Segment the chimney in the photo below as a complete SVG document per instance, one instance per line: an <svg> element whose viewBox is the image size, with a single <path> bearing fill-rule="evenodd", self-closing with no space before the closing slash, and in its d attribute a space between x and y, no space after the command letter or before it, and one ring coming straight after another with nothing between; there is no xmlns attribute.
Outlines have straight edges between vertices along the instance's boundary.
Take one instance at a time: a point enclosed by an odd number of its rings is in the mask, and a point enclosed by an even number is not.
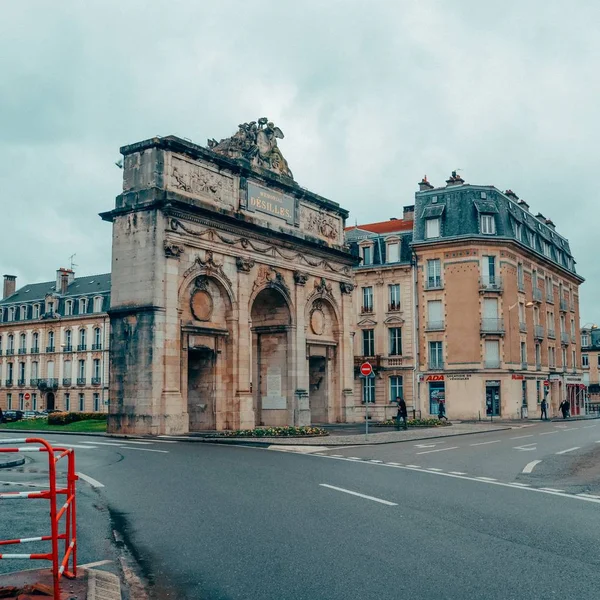
<svg viewBox="0 0 600 600"><path fill-rule="evenodd" d="M464 184L464 180L461 176L457 174L457 171L452 171L450 178L446 181L447 186L457 185L461 185Z"/></svg>
<svg viewBox="0 0 600 600"><path fill-rule="evenodd" d="M551 219L546 219L545 221L546 225L550 227L552 230L556 230L556 229L555 225Z"/></svg>
<svg viewBox="0 0 600 600"><path fill-rule="evenodd" d="M516 193L515 193L510 189L509 189L504 192L506 196L517 202L518 200L519 202L519 198Z"/></svg>
<svg viewBox="0 0 600 600"><path fill-rule="evenodd" d="M391 216L390 221L396 221L399 220L395 217L392 217Z"/></svg>
<svg viewBox="0 0 600 600"><path fill-rule="evenodd" d="M419 183L419 191L425 191L429 190L434 189L434 186L427 180L427 176L425 174L423 178Z"/></svg>
<svg viewBox="0 0 600 600"><path fill-rule="evenodd" d="M546 219L542 213L538 212L538 214L536 216L537 219L544 223L546 222Z"/></svg>
<svg viewBox="0 0 600 600"><path fill-rule="evenodd" d="M12 275L8 275L4 274L3 296L3 300L14 294L16 290L16 276Z"/></svg>
<svg viewBox="0 0 600 600"><path fill-rule="evenodd" d="M56 287L56 292L62 295L66 295L68 286L74 281L74 271L71 269L67 269L62 267L57 270Z"/></svg>
<svg viewBox="0 0 600 600"><path fill-rule="evenodd" d="M406 220L414 220L414 210L415 206L413 205L403 206L403 219Z"/></svg>
<svg viewBox="0 0 600 600"><path fill-rule="evenodd" d="M525 210L528 212L529 212L529 204L527 203L522 199L521 198L518 202L519 206L520 206Z"/></svg>

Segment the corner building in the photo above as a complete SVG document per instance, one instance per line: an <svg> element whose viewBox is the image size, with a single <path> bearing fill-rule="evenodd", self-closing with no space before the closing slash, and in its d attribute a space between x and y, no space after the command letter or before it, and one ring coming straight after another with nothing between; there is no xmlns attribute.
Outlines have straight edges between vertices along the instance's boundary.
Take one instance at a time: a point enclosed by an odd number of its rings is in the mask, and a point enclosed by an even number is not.
<svg viewBox="0 0 600 600"><path fill-rule="evenodd" d="M350 421L354 420L352 332L352 270L355 260L345 247L343 233L347 212L337 204L297 185L277 143L284 133L265 119L241 125L232 137L200 146L174 136L155 138L124 147L124 184L114 209L101 216L113 225L111 310L111 365L109 431L156 434Z"/></svg>
<svg viewBox="0 0 600 600"><path fill-rule="evenodd" d="M424 178L415 197L415 215L412 247L416 257L416 288L418 347L418 394L423 414L437 415L439 398L445 398L449 418L470 419L497 417L518 418L539 416L539 404L546 393L551 414L557 414L559 403L566 398L571 401L573 415L580 414L583 408L578 391L583 380L580 366L579 313L579 285L584 281L576 272L568 241L557 232L553 222L539 213L534 216L526 203L510 190L503 193L495 187L470 185L454 172L443 187L435 188Z"/></svg>

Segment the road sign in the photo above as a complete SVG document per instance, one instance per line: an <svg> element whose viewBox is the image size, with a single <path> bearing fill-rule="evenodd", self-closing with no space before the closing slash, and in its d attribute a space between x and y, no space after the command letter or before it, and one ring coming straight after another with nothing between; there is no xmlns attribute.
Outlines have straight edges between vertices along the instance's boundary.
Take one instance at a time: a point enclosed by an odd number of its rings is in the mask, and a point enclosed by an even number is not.
<svg viewBox="0 0 600 600"><path fill-rule="evenodd" d="M24 398L26 401L30 400L31 396L28 392L24 394Z"/></svg>
<svg viewBox="0 0 600 600"><path fill-rule="evenodd" d="M371 375L373 371L371 364L368 362L363 362L360 368L360 372L362 376L367 377Z"/></svg>

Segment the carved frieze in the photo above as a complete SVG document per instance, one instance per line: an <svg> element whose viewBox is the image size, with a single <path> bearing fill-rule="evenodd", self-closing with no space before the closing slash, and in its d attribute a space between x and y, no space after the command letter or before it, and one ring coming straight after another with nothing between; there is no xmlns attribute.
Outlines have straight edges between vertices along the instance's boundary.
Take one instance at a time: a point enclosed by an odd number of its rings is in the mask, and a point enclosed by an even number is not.
<svg viewBox="0 0 600 600"><path fill-rule="evenodd" d="M340 287L342 294L350 295L353 291L355 286L351 283L347 282L340 282Z"/></svg>
<svg viewBox="0 0 600 600"><path fill-rule="evenodd" d="M306 273L299 271L295 271L294 274L294 280L296 284L300 286L304 286L306 283L308 279L309 275Z"/></svg>
<svg viewBox="0 0 600 600"><path fill-rule="evenodd" d="M322 295L327 296L333 296L331 284L328 284L325 278L315 279L314 285L316 292Z"/></svg>
<svg viewBox="0 0 600 600"><path fill-rule="evenodd" d="M182 246L166 240L164 242L164 250L166 258L172 258L179 259L180 255L183 253L184 249Z"/></svg>
<svg viewBox="0 0 600 600"><path fill-rule="evenodd" d="M255 261L251 259L240 257L236 257L236 264L239 271L244 272L249 272L255 264Z"/></svg>
<svg viewBox="0 0 600 600"><path fill-rule="evenodd" d="M183 275L183 280L196 271L201 270L204 276L216 275L219 276L231 289L232 285L230 280L223 269L223 265L215 261L213 252L209 250L206 250L204 260L201 256L197 256L191 266L187 269ZM196 280L196 287L198 287L198 281L202 278L198 277Z"/></svg>
<svg viewBox="0 0 600 600"><path fill-rule="evenodd" d="M283 275L270 265L260 265L257 277L254 283L252 293L253 293L258 289L262 287L277 287L285 291L289 296L289 290L285 282Z"/></svg>
<svg viewBox="0 0 600 600"><path fill-rule="evenodd" d="M168 184L170 188L183 193L207 198L221 204L233 205L233 179L229 175L212 171L199 164L173 156Z"/></svg>
<svg viewBox="0 0 600 600"><path fill-rule="evenodd" d="M323 211L318 211L308 207L304 206L302 210L302 215L301 226L307 231L315 234L326 239L331 242L338 242L339 238L339 223L337 219L329 215Z"/></svg>

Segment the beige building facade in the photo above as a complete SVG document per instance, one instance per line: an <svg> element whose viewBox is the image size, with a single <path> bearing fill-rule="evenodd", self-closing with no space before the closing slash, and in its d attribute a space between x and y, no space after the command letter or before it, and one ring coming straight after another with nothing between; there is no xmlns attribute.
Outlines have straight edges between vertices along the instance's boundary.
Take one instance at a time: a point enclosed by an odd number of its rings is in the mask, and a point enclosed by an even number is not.
<svg viewBox="0 0 600 600"><path fill-rule="evenodd" d="M101 216L113 225L111 308L111 363L109 431L153 434L354 421L352 331L352 268L356 260L346 249L343 234L347 212L338 205L297 185L278 147L281 131L265 119L242 125L234 136L202 147L177 137L156 138L124 147L124 186L113 210Z"/></svg>
<svg viewBox="0 0 600 600"><path fill-rule="evenodd" d="M51 410L106 412L108 403L109 359L109 322L107 311L110 301L110 274L75 278L73 270L60 268L54 281L31 284L17 288L16 276L4 275L3 297L0 303L0 406L4 410L36 411Z"/></svg>
<svg viewBox="0 0 600 600"><path fill-rule="evenodd" d="M596 324L581 328L581 363L584 375L584 382L586 386L588 405L593 412L600 412L600 330Z"/></svg>

